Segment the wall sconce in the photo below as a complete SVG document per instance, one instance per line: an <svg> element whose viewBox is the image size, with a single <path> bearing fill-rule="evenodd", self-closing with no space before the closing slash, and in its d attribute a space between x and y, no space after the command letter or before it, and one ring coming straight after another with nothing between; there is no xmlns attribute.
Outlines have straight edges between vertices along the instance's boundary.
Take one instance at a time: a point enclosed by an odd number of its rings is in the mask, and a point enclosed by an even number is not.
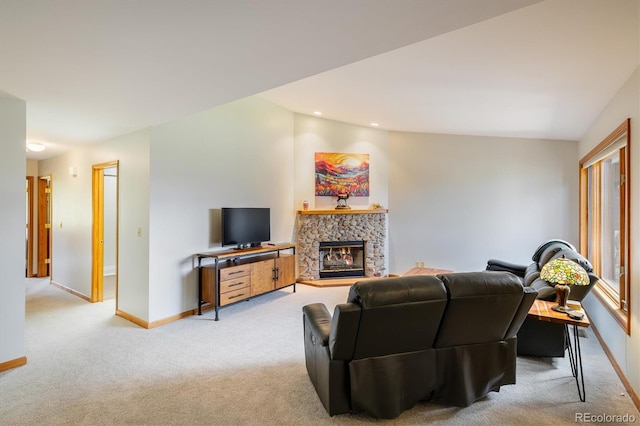
<svg viewBox="0 0 640 426"><path fill-rule="evenodd" d="M76 166L72 166L68 168L69 174L69 175L73 177L77 177L78 173L78 170Z"/></svg>

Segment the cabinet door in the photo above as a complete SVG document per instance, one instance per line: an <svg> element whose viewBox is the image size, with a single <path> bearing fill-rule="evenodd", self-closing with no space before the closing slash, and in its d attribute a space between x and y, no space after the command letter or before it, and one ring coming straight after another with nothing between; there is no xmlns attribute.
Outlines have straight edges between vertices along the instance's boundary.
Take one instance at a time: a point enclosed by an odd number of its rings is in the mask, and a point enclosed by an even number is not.
<svg viewBox="0 0 640 426"><path fill-rule="evenodd" d="M274 289L274 263L273 259L267 259L269 260L259 261L251 264L251 296L258 295L270 291Z"/></svg>
<svg viewBox="0 0 640 426"><path fill-rule="evenodd" d="M282 254L277 258L275 260L277 270L277 274L278 278L276 282L276 288L280 288L295 283L295 255L291 254Z"/></svg>

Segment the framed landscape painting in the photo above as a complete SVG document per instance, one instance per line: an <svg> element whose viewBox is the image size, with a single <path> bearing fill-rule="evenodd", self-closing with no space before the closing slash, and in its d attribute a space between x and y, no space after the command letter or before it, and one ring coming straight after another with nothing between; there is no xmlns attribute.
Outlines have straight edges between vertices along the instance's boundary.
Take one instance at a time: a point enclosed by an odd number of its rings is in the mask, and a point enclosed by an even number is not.
<svg viewBox="0 0 640 426"><path fill-rule="evenodd" d="M339 194L348 194L351 196L369 197L369 154L339 153L315 153L315 196L335 196Z"/></svg>

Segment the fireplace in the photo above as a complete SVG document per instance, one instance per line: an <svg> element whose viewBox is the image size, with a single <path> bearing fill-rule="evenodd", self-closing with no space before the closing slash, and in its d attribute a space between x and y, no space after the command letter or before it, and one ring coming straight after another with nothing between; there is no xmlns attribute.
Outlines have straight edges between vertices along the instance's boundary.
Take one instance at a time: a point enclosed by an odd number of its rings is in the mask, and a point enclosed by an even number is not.
<svg viewBox="0 0 640 426"><path fill-rule="evenodd" d="M351 277L361 277L365 276L365 241L329 241L329 242L319 242L319 272L320 278Z"/></svg>
<svg viewBox="0 0 640 426"><path fill-rule="evenodd" d="M388 265L386 264L387 220L388 211L383 209L377 210L302 210L298 211L296 229L296 255L298 263L298 281L320 280L320 263L319 248L321 242L345 242L360 241L364 242L364 249L362 254L364 259L364 277L378 277L383 276Z"/></svg>

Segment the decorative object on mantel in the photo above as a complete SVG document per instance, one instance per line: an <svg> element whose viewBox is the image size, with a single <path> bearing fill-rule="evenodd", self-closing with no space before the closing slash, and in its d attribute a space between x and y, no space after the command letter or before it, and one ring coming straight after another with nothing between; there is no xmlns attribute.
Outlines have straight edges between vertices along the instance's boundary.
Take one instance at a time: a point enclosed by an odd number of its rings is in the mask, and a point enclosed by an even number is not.
<svg viewBox="0 0 640 426"><path fill-rule="evenodd" d="M567 305L570 289L569 285L588 285L590 282L587 272L578 263L563 257L552 260L543 266L540 273L540 278L545 281L556 284L555 287L557 298L557 305L552 306L552 309L559 312L567 313L572 310Z"/></svg>
<svg viewBox="0 0 640 426"><path fill-rule="evenodd" d="M353 197L369 197L369 154L339 153L323 153L317 152L315 155L315 196L336 196L340 194L348 194Z"/></svg>
<svg viewBox="0 0 640 426"><path fill-rule="evenodd" d="M309 202L306 200L304 200L303 203L303 210L308 210L309 206Z"/></svg>
<svg viewBox="0 0 640 426"><path fill-rule="evenodd" d="M347 193L339 193L341 194L337 194L337 206L334 208L340 210L346 209L350 209L352 208L347 205L347 199L349 198L349 194Z"/></svg>
<svg viewBox="0 0 640 426"><path fill-rule="evenodd" d="M382 204L380 203L374 203L371 205L371 209L374 210L384 210L384 208Z"/></svg>

